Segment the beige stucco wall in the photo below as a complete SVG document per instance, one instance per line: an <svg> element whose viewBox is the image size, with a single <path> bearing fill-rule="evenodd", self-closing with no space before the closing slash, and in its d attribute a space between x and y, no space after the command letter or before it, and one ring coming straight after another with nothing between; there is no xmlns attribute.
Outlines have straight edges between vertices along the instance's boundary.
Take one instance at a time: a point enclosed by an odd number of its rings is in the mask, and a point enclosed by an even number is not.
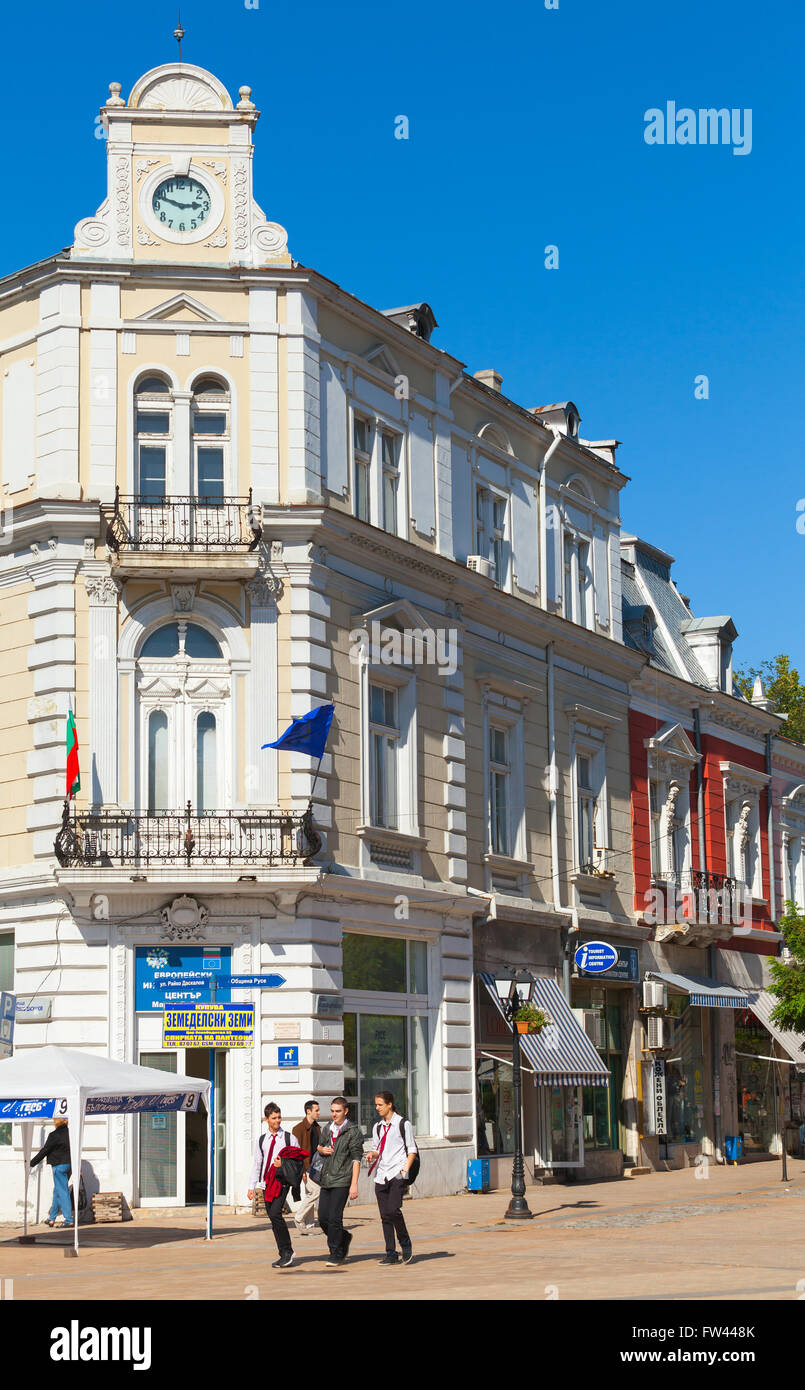
<svg viewBox="0 0 805 1390"><path fill-rule="evenodd" d="M0 664L0 719L3 735L0 751L0 867L10 867L27 863L32 859L32 841L26 826L27 809L32 803L32 784L28 779L27 760L34 747L33 728L28 722L28 702L34 691L33 675L28 669L28 648L33 642L33 625L28 616L28 599L33 587L26 585L4 591L0 599L0 618L2 622L2 660Z"/></svg>

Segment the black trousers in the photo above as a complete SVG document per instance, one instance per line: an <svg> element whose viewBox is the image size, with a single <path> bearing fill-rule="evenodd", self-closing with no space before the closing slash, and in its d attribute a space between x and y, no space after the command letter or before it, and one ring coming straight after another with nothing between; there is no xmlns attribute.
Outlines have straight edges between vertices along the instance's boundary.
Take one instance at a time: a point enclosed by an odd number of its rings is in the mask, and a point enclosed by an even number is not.
<svg viewBox="0 0 805 1390"><path fill-rule="evenodd" d="M292 1250L291 1236L282 1214L283 1208L288 1191L287 1185L283 1185L278 1195L270 1202L264 1198L267 1214L270 1220L280 1256Z"/></svg>
<svg viewBox="0 0 805 1390"><path fill-rule="evenodd" d="M409 1246L411 1242L401 1208L407 1184L398 1178L393 1178L386 1184L374 1184L384 1236L386 1253L395 1254L395 1232L401 1246Z"/></svg>
<svg viewBox="0 0 805 1390"><path fill-rule="evenodd" d="M318 1213L318 1222L327 1239L330 1253L333 1258L342 1258L345 1254L345 1234L343 1224L343 1215L349 1194L349 1187L326 1188L322 1186L320 1190Z"/></svg>

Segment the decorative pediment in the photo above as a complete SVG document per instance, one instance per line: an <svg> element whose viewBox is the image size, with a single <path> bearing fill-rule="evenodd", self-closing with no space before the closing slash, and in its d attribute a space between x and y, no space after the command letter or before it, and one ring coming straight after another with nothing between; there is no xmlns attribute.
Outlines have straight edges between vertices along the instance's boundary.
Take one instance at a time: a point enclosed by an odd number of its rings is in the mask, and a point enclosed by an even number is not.
<svg viewBox="0 0 805 1390"><path fill-rule="evenodd" d="M401 374L401 370L392 353L384 344L378 344L363 354L365 360L394 379Z"/></svg>
<svg viewBox="0 0 805 1390"><path fill-rule="evenodd" d="M149 702L163 700L176 699L181 695L183 683L181 679L171 675L169 671L153 674L147 677L140 676L137 687L140 698L146 698Z"/></svg>
<svg viewBox="0 0 805 1390"><path fill-rule="evenodd" d="M176 321L207 322L225 322L222 316L191 295L181 292L138 316L130 322Z"/></svg>
<svg viewBox="0 0 805 1390"><path fill-rule="evenodd" d="M492 444L495 448L513 457L514 451L509 438L505 430L497 421L487 421L481 423L476 430L478 437L488 444Z"/></svg>
<svg viewBox="0 0 805 1390"><path fill-rule="evenodd" d="M186 688L189 696L197 703L204 700L219 702L227 698L229 694L229 687L227 682L218 681L209 677L201 677L197 680L188 680Z"/></svg>
<svg viewBox="0 0 805 1390"><path fill-rule="evenodd" d="M165 64L146 73L135 85L129 97L128 107L146 110L203 112L208 111L232 111L232 101L226 89L218 79L204 69L192 65Z"/></svg>
<svg viewBox="0 0 805 1390"><path fill-rule="evenodd" d="M805 782L793 787L791 791L782 796L780 802L782 815L787 820L796 819L799 828L805 820Z"/></svg>
<svg viewBox="0 0 805 1390"><path fill-rule="evenodd" d="M396 599L380 607L368 611L358 617L359 626L368 627L374 622L379 623L381 627L396 627L401 630L410 629L425 629L430 625L421 613L410 601L403 599Z"/></svg>
<svg viewBox="0 0 805 1390"><path fill-rule="evenodd" d="M649 772L663 776L674 775L687 777L694 766L699 762L700 756L680 723L668 723L654 735L645 741L645 746L648 752L648 764Z"/></svg>
<svg viewBox="0 0 805 1390"><path fill-rule="evenodd" d="M771 779L769 775L748 767L732 762L720 762L720 769L724 783L725 800L732 800L742 797L747 797L753 800L758 798L760 794L768 785Z"/></svg>

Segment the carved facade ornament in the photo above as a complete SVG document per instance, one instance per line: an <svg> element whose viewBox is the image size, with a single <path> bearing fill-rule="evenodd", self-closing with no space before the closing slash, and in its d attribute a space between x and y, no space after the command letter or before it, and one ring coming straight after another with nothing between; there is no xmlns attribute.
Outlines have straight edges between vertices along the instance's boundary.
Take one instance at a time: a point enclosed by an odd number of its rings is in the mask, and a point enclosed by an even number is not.
<svg viewBox="0 0 805 1390"><path fill-rule="evenodd" d="M208 923L209 909L190 896L183 895L174 899L172 903L161 910L161 919L163 927L162 938L170 940L187 940L204 937Z"/></svg>
<svg viewBox="0 0 805 1390"><path fill-rule="evenodd" d="M135 169L136 179L138 183L142 176L148 172L150 167L158 165L161 161L158 159L141 159L136 161Z"/></svg>
<svg viewBox="0 0 805 1390"><path fill-rule="evenodd" d="M130 176L130 165L128 157L120 157L115 160L113 176L113 194L115 210L115 220L117 232L116 239L119 246L127 246L130 240L131 211Z"/></svg>
<svg viewBox="0 0 805 1390"><path fill-rule="evenodd" d="M161 244L160 241L149 236L148 232L138 223L136 233L136 237L138 244L146 246L157 246Z"/></svg>
<svg viewBox="0 0 805 1390"><path fill-rule="evenodd" d="M225 185L227 180L227 165L222 161L211 159L201 161L204 166L211 169L213 173L220 178L221 182Z"/></svg>
<svg viewBox="0 0 805 1390"><path fill-rule="evenodd" d="M281 562L283 558L283 540L272 540L270 543L270 559L272 563Z"/></svg>
<svg viewBox="0 0 805 1390"><path fill-rule="evenodd" d="M207 247L224 247L227 243L227 228L225 224L220 232L208 241L203 244Z"/></svg>
<svg viewBox="0 0 805 1390"><path fill-rule="evenodd" d="M741 851L745 850L751 839L751 834L749 826L749 822L753 808L751 803L747 801L742 804L736 827L736 833L739 846Z"/></svg>
<svg viewBox="0 0 805 1390"><path fill-rule="evenodd" d="M245 252L248 248L248 233L249 183L246 165L240 162L234 167L232 185L233 239L233 246L235 250Z"/></svg>
<svg viewBox="0 0 805 1390"><path fill-rule="evenodd" d="M191 584L172 584L171 589L174 611L179 612L188 612L192 611L195 597L195 585Z"/></svg>
<svg viewBox="0 0 805 1390"><path fill-rule="evenodd" d="M276 603L281 596L283 588L282 581L266 571L260 571L252 580L248 581L245 587L252 607L267 607Z"/></svg>
<svg viewBox="0 0 805 1390"><path fill-rule="evenodd" d="M97 576L84 575L84 580L91 607L113 607L117 605L121 590L120 584L109 575Z"/></svg>
<svg viewBox="0 0 805 1390"><path fill-rule="evenodd" d="M222 109L222 103L208 83L188 77L168 77L153 83L139 103L142 109L154 109L166 111L214 111Z"/></svg>

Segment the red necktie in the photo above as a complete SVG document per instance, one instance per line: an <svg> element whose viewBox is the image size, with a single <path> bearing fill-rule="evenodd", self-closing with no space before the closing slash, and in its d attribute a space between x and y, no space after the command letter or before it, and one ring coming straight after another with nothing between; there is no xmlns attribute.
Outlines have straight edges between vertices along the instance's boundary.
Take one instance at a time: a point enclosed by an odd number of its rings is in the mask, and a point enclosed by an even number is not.
<svg viewBox="0 0 805 1390"><path fill-rule="evenodd" d="M276 1142L276 1136L272 1136L270 1147L263 1177L263 1181L267 1186L270 1185L270 1179L272 1175L270 1172L271 1162Z"/></svg>
<svg viewBox="0 0 805 1390"><path fill-rule="evenodd" d="M382 1136L378 1151L378 1155L376 1161L371 1166L369 1170L369 1175L371 1175L379 1164L382 1156L390 1126L390 1122L388 1122Z"/></svg>

